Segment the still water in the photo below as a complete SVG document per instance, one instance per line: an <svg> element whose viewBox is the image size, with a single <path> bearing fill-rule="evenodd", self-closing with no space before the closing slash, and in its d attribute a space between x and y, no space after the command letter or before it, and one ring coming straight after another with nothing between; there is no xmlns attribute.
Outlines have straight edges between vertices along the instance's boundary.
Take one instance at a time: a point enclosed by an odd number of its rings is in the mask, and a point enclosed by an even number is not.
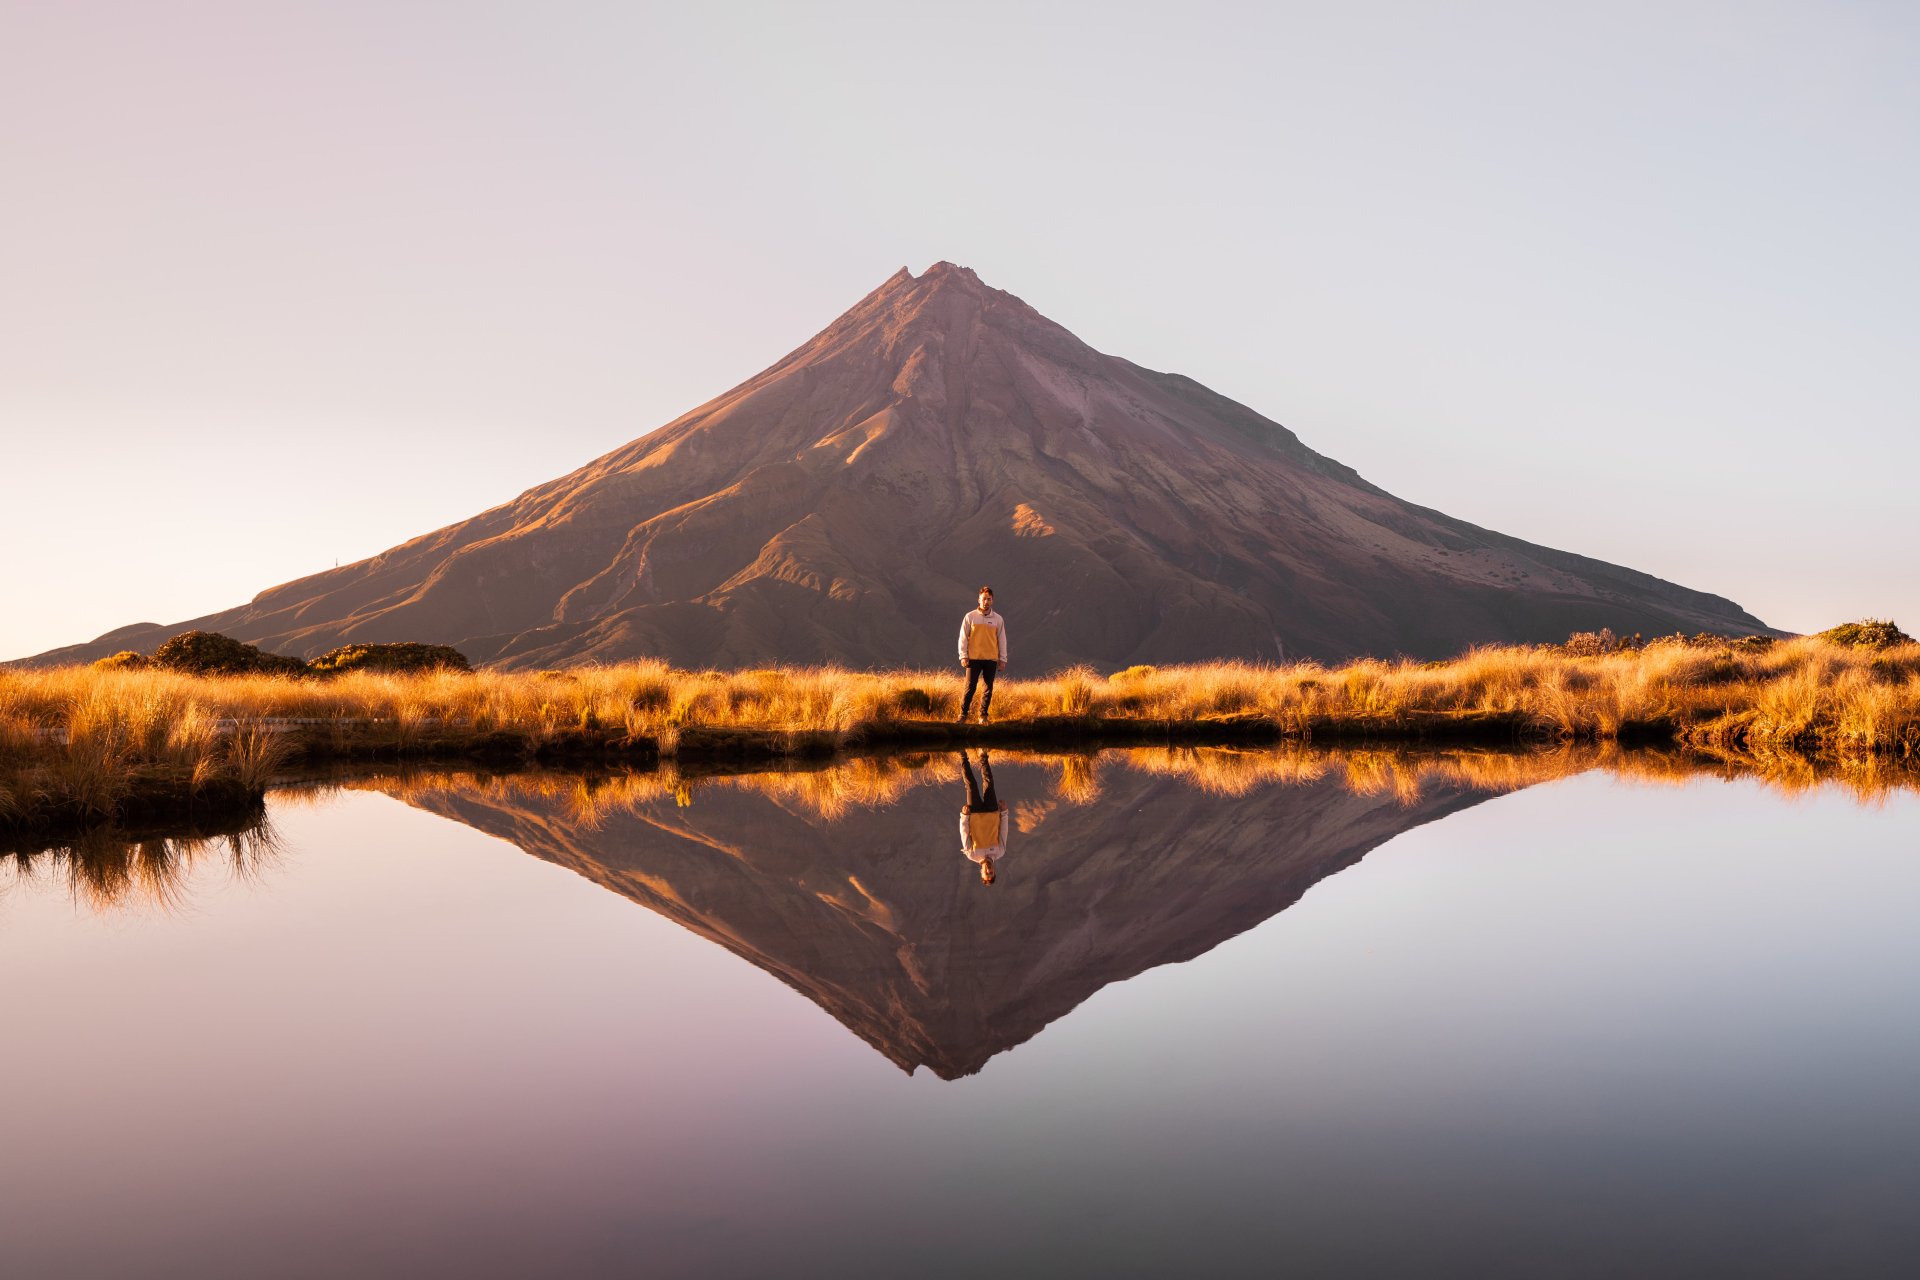
<svg viewBox="0 0 1920 1280"><path fill-rule="evenodd" d="M412 775L276 792L267 831L0 858L0 1003L10 1077L0 1169L0 1274L23 1277L1256 1275L1473 1276L1910 1276L1920 1252L1920 796L1899 778L1705 775L1654 757L1119 752L1087 757L917 757L734 778Z"/></svg>

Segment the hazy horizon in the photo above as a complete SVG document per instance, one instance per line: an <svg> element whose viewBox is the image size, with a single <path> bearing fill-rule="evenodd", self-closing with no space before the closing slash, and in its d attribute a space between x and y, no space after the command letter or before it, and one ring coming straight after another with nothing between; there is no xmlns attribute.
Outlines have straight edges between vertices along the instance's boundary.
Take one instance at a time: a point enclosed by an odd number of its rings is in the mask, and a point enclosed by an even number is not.
<svg viewBox="0 0 1920 1280"><path fill-rule="evenodd" d="M132 623L184 621L478 513L656 428L775 362L900 267L962 262L1107 353L1188 376L1255 409L1398 496L1516 537L1636 568L1735 601L1773 626L1805 631L1873 613L1920 625L1920 593L1905 562L1920 255L1908 232L1920 210L1920 88L1910 75L1920 18L1889 6L1626 6L1575 15L1523 6L1183 7L1174 19L1144 6L981 7L936 19L875 5L602 10L564 6L0 5L0 154L13 181L0 248L0 427L7 453L0 658L22 657Z"/></svg>

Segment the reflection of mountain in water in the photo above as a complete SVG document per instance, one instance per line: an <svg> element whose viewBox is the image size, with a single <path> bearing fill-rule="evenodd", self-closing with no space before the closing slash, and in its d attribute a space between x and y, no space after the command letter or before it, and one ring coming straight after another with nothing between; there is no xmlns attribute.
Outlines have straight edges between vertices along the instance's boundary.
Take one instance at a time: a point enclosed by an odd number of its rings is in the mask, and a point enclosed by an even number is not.
<svg viewBox="0 0 1920 1280"><path fill-rule="evenodd" d="M1357 793L1337 778L1261 788L1236 800L1208 796L1171 777L1111 769L1091 803L1073 804L1050 796L1047 772L1031 764L996 762L1002 799L1012 808L1012 832L995 884L986 886L960 850L955 821L966 795L956 759L939 784L912 788L892 805L828 819L776 788L702 790L690 807L663 795L582 823L563 799L459 787L402 789L409 802L503 839L655 910L783 979L909 1072L922 1065L948 1080L976 1072L995 1054L1022 1043L1105 986L1159 965L1190 959L1266 920L1389 838L1485 799L1462 783L1429 784L1418 797Z"/></svg>

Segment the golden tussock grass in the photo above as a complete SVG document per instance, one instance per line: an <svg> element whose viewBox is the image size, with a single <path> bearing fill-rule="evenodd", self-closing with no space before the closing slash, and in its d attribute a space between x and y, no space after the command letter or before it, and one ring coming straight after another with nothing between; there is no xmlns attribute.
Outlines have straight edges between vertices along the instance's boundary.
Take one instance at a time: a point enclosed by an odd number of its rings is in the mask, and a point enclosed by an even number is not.
<svg viewBox="0 0 1920 1280"><path fill-rule="evenodd" d="M165 671L82 668L0 671L0 824L20 826L51 815L111 816L154 787L257 790L291 759L492 749L519 758L571 752L673 759L737 738L747 756L890 742L929 744L929 735L981 733L952 726L964 685L954 672L850 672L827 668L683 671L644 661L560 672L355 672L322 682L265 675L198 677ZM1920 754L1920 645L1857 649L1809 637L1758 648L1664 645L1583 656L1545 649L1486 647L1441 664L1366 659L1338 667L1224 662L1169 668L1135 667L1108 677L1083 666L1033 680L1002 679L995 696L993 732L1086 737L1234 728L1281 739L1440 739L1452 734L1588 743L1653 742L1724 753Z"/></svg>

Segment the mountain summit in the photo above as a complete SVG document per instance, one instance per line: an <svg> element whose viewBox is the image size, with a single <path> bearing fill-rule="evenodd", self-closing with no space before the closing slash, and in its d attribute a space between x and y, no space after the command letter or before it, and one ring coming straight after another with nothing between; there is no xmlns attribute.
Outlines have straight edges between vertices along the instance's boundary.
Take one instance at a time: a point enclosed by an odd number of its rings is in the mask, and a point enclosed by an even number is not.
<svg viewBox="0 0 1920 1280"><path fill-rule="evenodd" d="M1730 601L1592 559L1529 544L1399 500L1303 444L1288 429L1193 381L1103 354L966 268L941 261L919 276L900 270L810 341L747 382L610 454L498 507L358 562L267 590L242 607L171 626L140 624L34 661L81 661L202 627L307 657L346 642L412 640L456 644L475 661L520 668L657 655L683 665L830 663L857 667L939 665L952 661L952 631L983 581L995 586L1020 669L1032 674L1075 661L1108 666L1231 657L1337 659L1368 653L1442 657L1475 643L1545 641L1576 630L1757 632L1766 627Z"/></svg>

